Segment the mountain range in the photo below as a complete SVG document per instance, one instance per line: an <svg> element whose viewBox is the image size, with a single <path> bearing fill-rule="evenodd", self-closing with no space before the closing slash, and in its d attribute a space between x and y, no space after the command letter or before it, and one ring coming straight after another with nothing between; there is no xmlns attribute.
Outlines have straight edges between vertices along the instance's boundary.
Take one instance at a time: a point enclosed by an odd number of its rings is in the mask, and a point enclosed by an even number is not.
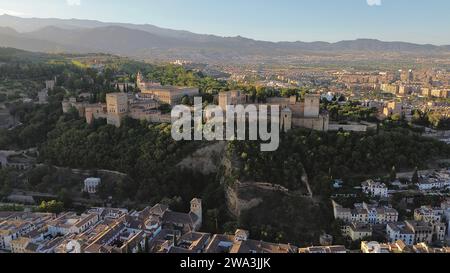
<svg viewBox="0 0 450 273"><path fill-rule="evenodd" d="M188 31L167 29L147 24L142 25L119 23L108 23L91 20L23 18L7 15L0 15L0 46L17 48L30 51L60 53L110 53L137 58L150 59L189 59L195 61L214 61L229 60L259 56L297 56L307 53L370 52L421 54L435 54L450 53L450 46L423 45L403 42L387 42L371 39L361 39L334 43L322 42L273 42L261 41L240 37L223 37L212 35L197 34Z"/></svg>

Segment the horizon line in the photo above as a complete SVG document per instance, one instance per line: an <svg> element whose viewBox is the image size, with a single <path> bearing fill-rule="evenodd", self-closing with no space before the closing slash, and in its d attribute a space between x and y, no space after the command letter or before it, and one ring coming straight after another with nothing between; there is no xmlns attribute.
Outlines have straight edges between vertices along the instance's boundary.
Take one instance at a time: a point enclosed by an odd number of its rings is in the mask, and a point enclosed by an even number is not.
<svg viewBox="0 0 450 273"><path fill-rule="evenodd" d="M361 38L345 38L338 40L329 41L321 40L267 40L243 36L238 34L234 36L230 36L210 33L202 33L196 32L192 30L172 28L157 25L149 23L120 22L103 21L98 19L82 18L74 18L42 17L38 17L34 16L28 17L25 15L20 16L4 13L0 15L1 16L6 16L23 19L58 20L63 20L70 21L68 20L88 21L97 22L105 24L128 24L138 26L151 26L166 30L186 32L196 35L214 36L221 38L241 38L253 40L259 42L284 43L324 43L333 44L341 42L349 41L368 40L372 40L381 42L394 43L405 43L419 45L424 46L429 45L433 46L442 47L450 46L450 43L442 44L436 44L428 42L424 43L410 41L400 40L387 40L380 38ZM99 27L80 27L80 29L98 28L106 26L101 26ZM13 29L20 33L28 33L26 32L20 32L16 29Z"/></svg>

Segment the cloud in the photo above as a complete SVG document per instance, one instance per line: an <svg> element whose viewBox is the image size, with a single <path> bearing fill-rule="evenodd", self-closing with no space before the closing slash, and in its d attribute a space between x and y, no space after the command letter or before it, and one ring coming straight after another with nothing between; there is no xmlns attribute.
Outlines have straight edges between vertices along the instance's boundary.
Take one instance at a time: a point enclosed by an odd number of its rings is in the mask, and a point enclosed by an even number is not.
<svg viewBox="0 0 450 273"><path fill-rule="evenodd" d="M67 5L72 6L80 6L81 4L81 0L66 0L67 4Z"/></svg>
<svg viewBox="0 0 450 273"><path fill-rule="evenodd" d="M21 16L25 15L25 13L17 11L2 9L0 7L0 15L5 14L7 14L13 16Z"/></svg>
<svg viewBox="0 0 450 273"><path fill-rule="evenodd" d="M382 0L367 0L367 4L370 6L381 6L382 4Z"/></svg>

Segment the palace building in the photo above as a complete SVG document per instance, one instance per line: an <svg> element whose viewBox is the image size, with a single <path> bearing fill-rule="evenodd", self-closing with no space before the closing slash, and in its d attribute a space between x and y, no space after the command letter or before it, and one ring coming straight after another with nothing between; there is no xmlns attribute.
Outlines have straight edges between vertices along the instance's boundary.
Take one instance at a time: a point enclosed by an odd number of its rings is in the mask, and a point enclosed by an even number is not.
<svg viewBox="0 0 450 273"><path fill-rule="evenodd" d="M280 125L283 130L288 132L291 128L298 127L311 129L319 131L328 131L329 127L329 117L327 113L320 113L320 95L316 94L306 94L303 101L299 101L295 95L288 98L278 97L268 98L266 103L260 103L258 105L279 106L280 112ZM241 91L233 90L235 91L223 92L219 94L219 106L226 112L226 106L230 105L232 106L249 104L247 96Z"/></svg>
<svg viewBox="0 0 450 273"><path fill-rule="evenodd" d="M145 82L140 71L137 75L137 86L141 91L141 95L144 97L151 98L161 103L166 104L173 106L180 103L183 97L187 96L192 97L200 94L198 88L181 87L167 86L163 86L158 83L149 82Z"/></svg>

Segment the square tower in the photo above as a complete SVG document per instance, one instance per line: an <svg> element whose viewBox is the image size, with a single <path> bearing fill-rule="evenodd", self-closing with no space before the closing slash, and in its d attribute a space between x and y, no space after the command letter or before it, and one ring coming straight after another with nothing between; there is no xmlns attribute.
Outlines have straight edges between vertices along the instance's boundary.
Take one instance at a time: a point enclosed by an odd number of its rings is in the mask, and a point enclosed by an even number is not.
<svg viewBox="0 0 450 273"><path fill-rule="evenodd" d="M231 90L233 91L223 92L219 93L219 106L224 110L222 111L226 111L227 106L235 106L241 104L246 104L247 101L247 97L242 91L238 90Z"/></svg>
<svg viewBox="0 0 450 273"><path fill-rule="evenodd" d="M226 108L229 104L230 106L229 93L227 92L222 92L220 93L219 94L219 106L223 109L221 110L226 111Z"/></svg>
<svg viewBox="0 0 450 273"><path fill-rule="evenodd" d="M292 111L287 107L282 110L281 109L281 113L280 117L281 119L280 126L280 130L287 132L292 129Z"/></svg>
<svg viewBox="0 0 450 273"><path fill-rule="evenodd" d="M315 118L319 117L320 109L320 95L318 94L306 94L305 96L305 100L304 104L305 104L304 112L304 116L307 118Z"/></svg>
<svg viewBox="0 0 450 273"><path fill-rule="evenodd" d="M107 104L107 120L108 124L113 125L117 127L120 127L122 118L126 116L128 113L128 98L127 94L123 93L109 93L111 94L107 94L106 98Z"/></svg>
<svg viewBox="0 0 450 273"><path fill-rule="evenodd" d="M123 93L111 93L107 95L106 99L107 103L107 109L109 114L123 115L127 113L128 111L128 98L127 94Z"/></svg>

